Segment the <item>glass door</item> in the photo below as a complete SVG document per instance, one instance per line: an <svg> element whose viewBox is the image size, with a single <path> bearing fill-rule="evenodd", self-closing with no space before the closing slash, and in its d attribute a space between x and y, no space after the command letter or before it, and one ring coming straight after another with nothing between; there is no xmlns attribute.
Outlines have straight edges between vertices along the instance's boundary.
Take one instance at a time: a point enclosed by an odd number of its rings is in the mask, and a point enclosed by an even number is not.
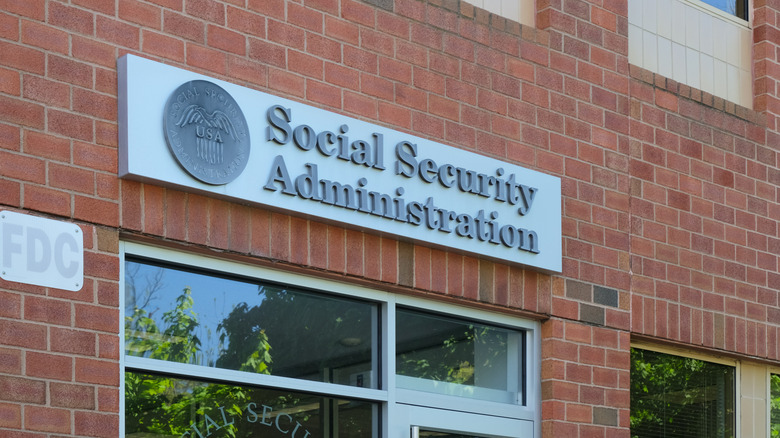
<svg viewBox="0 0 780 438"><path fill-rule="evenodd" d="M531 438L535 436L532 421L488 415L475 414L449 410L399 404L396 405L398 422L397 426L393 426L392 438Z"/></svg>

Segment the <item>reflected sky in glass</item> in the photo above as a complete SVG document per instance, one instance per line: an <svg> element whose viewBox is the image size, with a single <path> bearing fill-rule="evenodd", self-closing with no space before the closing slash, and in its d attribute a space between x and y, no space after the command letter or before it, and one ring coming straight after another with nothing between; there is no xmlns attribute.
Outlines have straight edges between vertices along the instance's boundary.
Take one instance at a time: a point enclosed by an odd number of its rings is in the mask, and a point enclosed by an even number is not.
<svg viewBox="0 0 780 438"><path fill-rule="evenodd" d="M126 264L125 317L133 317L136 308L142 309L145 315L153 320L160 334L135 326L126 332L126 350L129 355L236 370L364 387L377 387L377 336L378 306L372 303L258 281L232 278L146 262L129 260ZM178 321L197 320L197 325L191 324L189 328L163 334L167 328L183 326L165 320L165 313L179 311ZM189 347L182 347L185 353L176 355L168 352L178 351L176 343L184 344L195 336L200 342L196 354L186 354ZM191 291L192 309L188 309L179 302L185 288Z"/></svg>

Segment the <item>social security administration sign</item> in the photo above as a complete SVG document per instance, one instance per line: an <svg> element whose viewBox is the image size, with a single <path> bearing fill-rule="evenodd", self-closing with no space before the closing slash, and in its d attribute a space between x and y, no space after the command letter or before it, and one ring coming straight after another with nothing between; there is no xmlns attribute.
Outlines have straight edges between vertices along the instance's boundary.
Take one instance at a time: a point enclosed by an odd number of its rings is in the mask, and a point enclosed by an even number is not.
<svg viewBox="0 0 780 438"><path fill-rule="evenodd" d="M119 60L120 177L228 199L305 217L500 261L532 267L548 272L561 272L562 259L561 226L561 179L499 160L307 105L128 54Z"/></svg>

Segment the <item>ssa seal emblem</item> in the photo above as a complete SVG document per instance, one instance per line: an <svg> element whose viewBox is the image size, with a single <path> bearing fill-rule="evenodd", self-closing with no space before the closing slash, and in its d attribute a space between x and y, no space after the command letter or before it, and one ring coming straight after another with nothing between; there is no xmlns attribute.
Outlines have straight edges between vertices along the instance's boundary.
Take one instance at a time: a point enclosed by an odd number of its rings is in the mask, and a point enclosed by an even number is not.
<svg viewBox="0 0 780 438"><path fill-rule="evenodd" d="M193 80L179 86L169 97L165 107L163 126L165 139L170 150L183 169L193 177L207 184L216 185L226 184L238 177L247 165L250 149L250 139L246 120L239 106L230 94L216 84L202 80Z"/></svg>

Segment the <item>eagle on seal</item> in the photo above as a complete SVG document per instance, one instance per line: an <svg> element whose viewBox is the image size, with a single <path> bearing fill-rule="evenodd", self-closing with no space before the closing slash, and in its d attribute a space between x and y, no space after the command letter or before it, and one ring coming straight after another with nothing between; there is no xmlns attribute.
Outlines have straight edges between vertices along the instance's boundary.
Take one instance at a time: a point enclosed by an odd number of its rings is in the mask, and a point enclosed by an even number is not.
<svg viewBox="0 0 780 438"><path fill-rule="evenodd" d="M227 114L220 110L216 110L210 113L202 106L193 104L188 106L183 112L179 120L176 125L182 128L193 123L196 129L196 145L197 157L211 165L224 163L224 143L223 136L226 134L237 142L240 142L233 124Z"/></svg>

